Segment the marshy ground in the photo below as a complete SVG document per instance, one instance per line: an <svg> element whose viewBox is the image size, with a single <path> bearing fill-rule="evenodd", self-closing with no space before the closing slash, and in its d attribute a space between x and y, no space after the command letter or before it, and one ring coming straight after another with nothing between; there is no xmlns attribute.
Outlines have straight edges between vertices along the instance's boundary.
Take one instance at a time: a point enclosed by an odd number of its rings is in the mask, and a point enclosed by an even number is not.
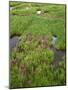
<svg viewBox="0 0 68 90"><path fill-rule="evenodd" d="M16 2L10 2L10 43L9 41L10 45L10 88L28 87L44 86L48 86L65 85L66 83L66 49L65 32L66 34L65 27L65 5L49 4L32 3Z"/></svg>

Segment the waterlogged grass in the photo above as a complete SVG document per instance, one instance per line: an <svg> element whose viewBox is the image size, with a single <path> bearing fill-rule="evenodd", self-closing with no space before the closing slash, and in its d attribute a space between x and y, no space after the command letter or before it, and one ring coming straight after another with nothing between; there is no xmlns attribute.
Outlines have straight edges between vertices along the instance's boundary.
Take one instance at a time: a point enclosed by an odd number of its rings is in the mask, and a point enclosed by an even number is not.
<svg viewBox="0 0 68 90"><path fill-rule="evenodd" d="M19 41L17 45L10 53L10 88L25 87L30 87L43 86L60 85L65 85L66 81L65 80L65 55L59 62L58 67L55 67L54 63L53 65L54 59L54 51L50 49L52 45L52 36L55 35L56 35L57 38L55 48L59 50L65 50L66 47L65 42L65 5L60 5L46 4L42 4L34 3L36 4L30 3L10 2L10 6L12 6L15 8L11 10L10 11L10 37L17 36L19 36ZM40 10L43 12L39 15L37 13L37 11Z"/></svg>
<svg viewBox="0 0 68 90"><path fill-rule="evenodd" d="M49 46L44 47L46 48L40 46L43 44L44 44L41 40L41 38L39 42L39 39L41 37L42 37L41 35L38 39L37 35L36 37L27 36L26 34L26 36L22 36L19 40L19 42L16 47L12 52L11 54L11 58L10 63L11 61L10 69L11 73L10 71L10 87L12 88L25 87L29 87L44 86L59 85L64 85L65 83L65 64L64 60L65 61L64 59L66 59L64 57L62 58L64 61L62 61L59 63L58 68L54 68L56 67L52 64L54 61L54 52L48 48ZM47 41L45 36L45 45L47 45L47 43L48 39Z"/></svg>

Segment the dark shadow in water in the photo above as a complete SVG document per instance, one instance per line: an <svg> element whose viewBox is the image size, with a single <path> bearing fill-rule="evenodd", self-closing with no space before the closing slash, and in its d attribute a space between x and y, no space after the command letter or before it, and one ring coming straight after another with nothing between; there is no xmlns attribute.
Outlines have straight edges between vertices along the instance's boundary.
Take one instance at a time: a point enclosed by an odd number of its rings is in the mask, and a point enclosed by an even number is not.
<svg viewBox="0 0 68 90"><path fill-rule="evenodd" d="M67 51L63 50L58 50L54 47L49 48L54 52L54 58L53 65L58 66L59 62L60 62L64 59L62 59L63 57L66 53L65 52Z"/></svg>

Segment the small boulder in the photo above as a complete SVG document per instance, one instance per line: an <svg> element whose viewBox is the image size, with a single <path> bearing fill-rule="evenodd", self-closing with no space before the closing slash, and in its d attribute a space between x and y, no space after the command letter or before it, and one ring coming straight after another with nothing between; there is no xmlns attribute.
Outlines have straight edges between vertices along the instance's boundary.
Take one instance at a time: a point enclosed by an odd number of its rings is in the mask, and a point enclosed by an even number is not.
<svg viewBox="0 0 68 90"><path fill-rule="evenodd" d="M43 11L37 11L37 15L40 15L42 12Z"/></svg>

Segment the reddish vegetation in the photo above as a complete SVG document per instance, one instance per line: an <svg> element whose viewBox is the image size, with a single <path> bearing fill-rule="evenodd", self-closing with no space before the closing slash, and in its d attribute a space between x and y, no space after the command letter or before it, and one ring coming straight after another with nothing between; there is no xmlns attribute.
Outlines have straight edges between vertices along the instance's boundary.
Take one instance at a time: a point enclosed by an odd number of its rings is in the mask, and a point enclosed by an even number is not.
<svg viewBox="0 0 68 90"><path fill-rule="evenodd" d="M19 68L20 73L24 74L25 76L26 74L27 68L25 64L21 64Z"/></svg>
<svg viewBox="0 0 68 90"><path fill-rule="evenodd" d="M26 42L32 42L30 41L34 40L38 42L38 48L45 48L49 47L48 42L48 37L43 35L39 35L35 37L34 36L33 38L31 34L27 34L29 35L26 35Z"/></svg>
<svg viewBox="0 0 68 90"><path fill-rule="evenodd" d="M47 48L49 46L48 43L48 38L45 36L40 35L36 37L36 39L38 42L38 48Z"/></svg>
<svg viewBox="0 0 68 90"><path fill-rule="evenodd" d="M15 64L13 65L17 64L17 60L11 60L11 64Z"/></svg>

